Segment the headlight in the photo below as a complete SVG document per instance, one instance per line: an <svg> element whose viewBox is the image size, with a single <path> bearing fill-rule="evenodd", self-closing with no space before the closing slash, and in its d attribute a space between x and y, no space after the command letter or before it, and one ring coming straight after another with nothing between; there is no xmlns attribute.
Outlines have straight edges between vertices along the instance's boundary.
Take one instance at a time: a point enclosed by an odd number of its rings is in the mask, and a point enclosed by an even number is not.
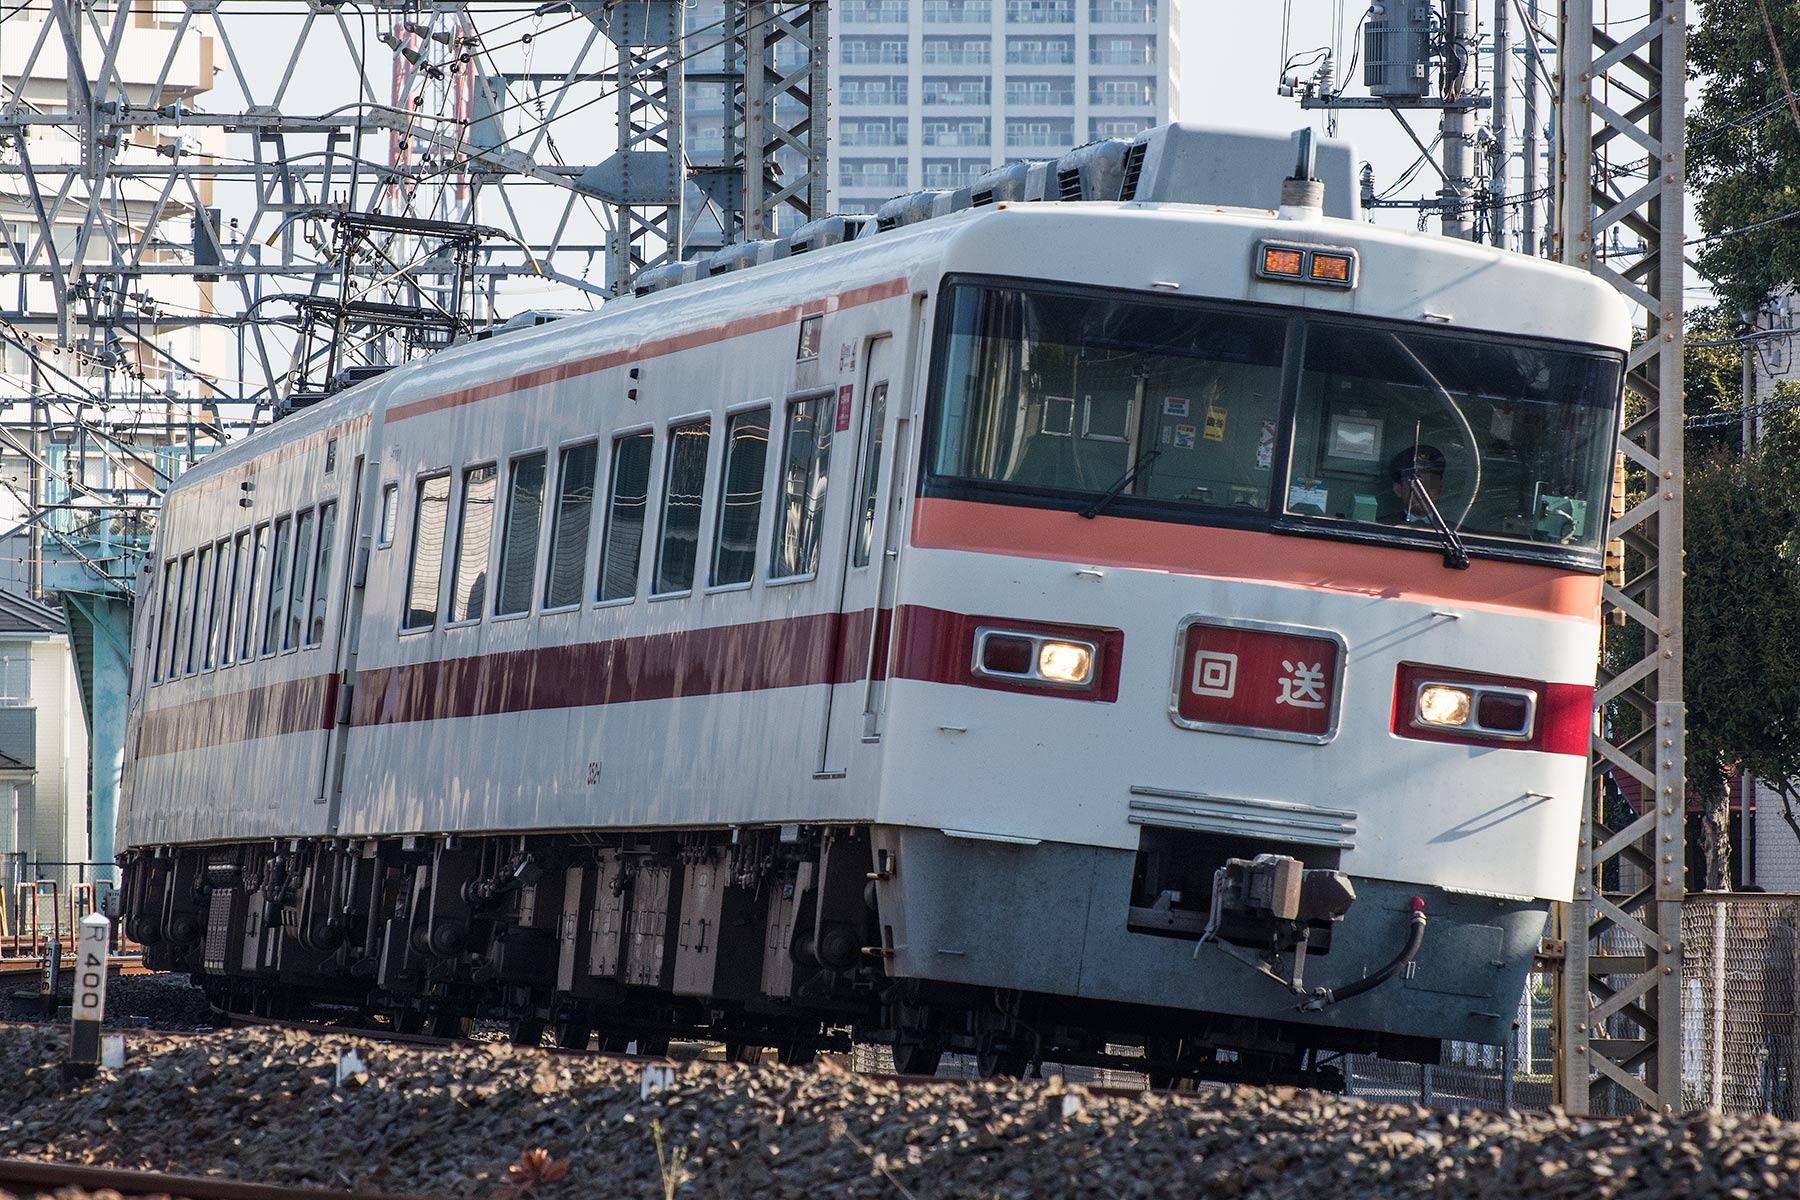
<svg viewBox="0 0 1800 1200"><path fill-rule="evenodd" d="M1049 680L1074 685L1086 684L1092 672L1093 649L1085 644L1062 641L1047 641L1040 645L1038 653L1038 670L1040 675Z"/></svg>
<svg viewBox="0 0 1800 1200"><path fill-rule="evenodd" d="M1021 630L982 627L977 629L971 669L976 676L1061 688L1088 688L1093 682L1098 654L1096 644Z"/></svg>
<svg viewBox="0 0 1800 1200"><path fill-rule="evenodd" d="M1473 682L1452 682L1426 679L1417 683L1411 726L1418 728L1504 741L1525 741L1533 736L1539 692L1529 687L1493 685Z"/></svg>
<svg viewBox="0 0 1800 1200"><path fill-rule="evenodd" d="M1467 725L1472 707L1472 697L1468 690L1440 684L1430 684L1421 688L1417 695L1416 718L1421 724L1457 728Z"/></svg>

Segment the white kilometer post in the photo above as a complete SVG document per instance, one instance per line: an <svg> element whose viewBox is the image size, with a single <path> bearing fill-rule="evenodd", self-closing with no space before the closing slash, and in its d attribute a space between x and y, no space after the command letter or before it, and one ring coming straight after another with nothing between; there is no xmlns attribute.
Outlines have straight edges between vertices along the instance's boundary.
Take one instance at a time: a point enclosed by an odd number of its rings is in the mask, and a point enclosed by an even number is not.
<svg viewBox="0 0 1800 1200"><path fill-rule="evenodd" d="M79 923L72 1007L72 1035L68 1060L64 1066L65 1076L86 1078L95 1075L101 1058L101 1032L104 1008L111 926L107 917L99 913L90 913Z"/></svg>

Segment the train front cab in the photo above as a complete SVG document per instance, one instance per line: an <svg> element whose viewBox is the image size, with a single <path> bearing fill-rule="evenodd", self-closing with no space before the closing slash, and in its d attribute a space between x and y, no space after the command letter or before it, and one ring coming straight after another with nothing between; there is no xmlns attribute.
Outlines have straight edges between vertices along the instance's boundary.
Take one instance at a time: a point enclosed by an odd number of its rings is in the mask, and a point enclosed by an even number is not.
<svg viewBox="0 0 1800 1200"><path fill-rule="evenodd" d="M888 763L874 843L884 961L926 997L937 986L992 988L1026 999L1045 1030L1098 1002L1217 1044L1337 1047L1430 1058L1439 1039L1504 1041L1553 899L1568 895L1585 770L1604 530L1622 364L1619 308L1588 281L1532 265L1546 304L1594 303L1584 343L1441 328L1298 304L1276 287L1225 303L998 277L951 277L940 295L919 473L883 730Z"/></svg>

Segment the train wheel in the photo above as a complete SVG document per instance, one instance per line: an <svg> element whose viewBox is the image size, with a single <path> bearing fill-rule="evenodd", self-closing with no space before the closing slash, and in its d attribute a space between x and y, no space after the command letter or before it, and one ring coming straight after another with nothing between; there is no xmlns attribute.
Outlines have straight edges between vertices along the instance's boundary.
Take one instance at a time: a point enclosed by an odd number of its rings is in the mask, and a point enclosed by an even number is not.
<svg viewBox="0 0 1800 1200"><path fill-rule="evenodd" d="M1031 1065L1030 1056L1024 1049L1001 1044L985 1039L975 1055L978 1074L985 1079L1017 1079L1025 1077Z"/></svg>
<svg viewBox="0 0 1800 1200"><path fill-rule="evenodd" d="M524 1047L536 1047L541 1045L546 1026L542 1019L533 1017L516 1019L511 1025L510 1040L513 1045Z"/></svg>
<svg viewBox="0 0 1800 1200"><path fill-rule="evenodd" d="M818 1055L815 1047L794 1042L788 1042L778 1047L778 1062L785 1066L806 1066L812 1064Z"/></svg>
<svg viewBox="0 0 1800 1200"><path fill-rule="evenodd" d="M389 1015L395 1034L413 1036L421 1034L424 1029L425 1021L423 1013L413 1008L400 1008L391 1011Z"/></svg>
<svg viewBox="0 0 1800 1200"><path fill-rule="evenodd" d="M592 1038L592 1027L585 1022L573 1019L567 1019L556 1023L553 1028L553 1034L556 1044L559 1048L571 1050L586 1050Z"/></svg>
<svg viewBox="0 0 1800 1200"><path fill-rule="evenodd" d="M432 1037L459 1039L468 1037L472 1029L473 1019L461 1016L455 1009L441 1008L432 1013L427 1028Z"/></svg>
<svg viewBox="0 0 1800 1200"><path fill-rule="evenodd" d="M728 1062L753 1065L761 1064L766 1048L759 1043L728 1042L725 1045L725 1057Z"/></svg>
<svg viewBox="0 0 1800 1200"><path fill-rule="evenodd" d="M618 1054L629 1053L632 1039L627 1036L602 1034L599 1040L599 1049L605 1053Z"/></svg>
<svg viewBox="0 0 1800 1200"><path fill-rule="evenodd" d="M897 1040L892 1047L895 1074L911 1076L936 1076L944 1051L942 1039L935 1035L920 1035L906 1040Z"/></svg>
<svg viewBox="0 0 1800 1200"><path fill-rule="evenodd" d="M669 1053L670 1039L666 1036L649 1036L636 1039L636 1053L643 1056L665 1056Z"/></svg>

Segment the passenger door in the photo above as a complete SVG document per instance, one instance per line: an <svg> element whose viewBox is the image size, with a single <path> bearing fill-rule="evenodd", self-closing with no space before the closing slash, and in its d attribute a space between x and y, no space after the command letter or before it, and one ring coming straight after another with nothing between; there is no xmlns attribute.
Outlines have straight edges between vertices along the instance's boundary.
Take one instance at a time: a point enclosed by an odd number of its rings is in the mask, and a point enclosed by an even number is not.
<svg viewBox="0 0 1800 1200"><path fill-rule="evenodd" d="M865 339L860 396L842 394L857 385L844 385L839 396L839 412L849 402L856 439L856 467L847 515L832 645L833 682L826 714L817 776L825 779L845 776L853 749L862 733L862 714L873 644L878 625L882 574L880 569L886 529L881 502L890 449L886 445L893 338L885 333Z"/></svg>

